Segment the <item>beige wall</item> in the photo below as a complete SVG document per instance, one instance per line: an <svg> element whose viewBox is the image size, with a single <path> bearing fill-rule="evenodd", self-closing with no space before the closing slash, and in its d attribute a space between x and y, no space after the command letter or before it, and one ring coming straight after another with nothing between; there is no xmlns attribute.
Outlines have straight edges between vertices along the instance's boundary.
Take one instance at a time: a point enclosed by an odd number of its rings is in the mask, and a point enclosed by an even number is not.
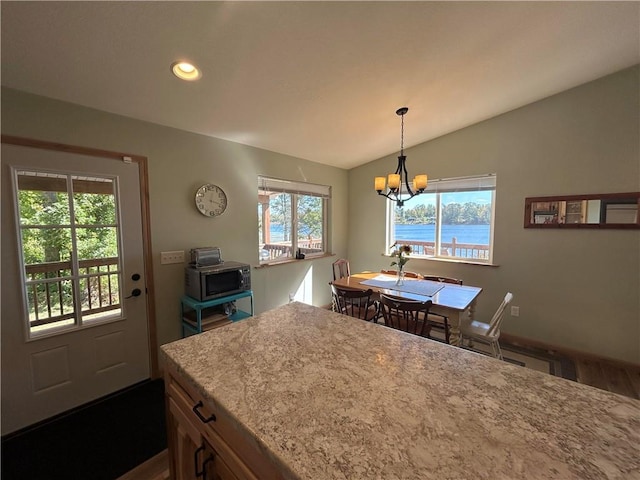
<svg viewBox="0 0 640 480"><path fill-rule="evenodd" d="M344 170L263 150L114 115L8 89L2 89L2 133L36 139L146 156L148 160L152 241L158 336L159 345L180 338L179 297L184 293L182 265L160 265L160 251L185 250L187 257L190 248L204 246L220 246L225 260L236 260L256 265L258 261L257 233L257 178L259 174L332 186L330 240L333 252L342 256L346 255L347 222L347 189L348 173ZM330 294L327 284L331 277L331 262L336 258L327 257L252 270L252 279L256 311L260 312L288 302L290 292L305 292L304 300L315 305L330 304ZM212 219L202 216L194 207L194 193L199 186L210 182L219 185L227 192L229 206L222 216Z"/></svg>
<svg viewBox="0 0 640 480"><path fill-rule="evenodd" d="M427 172L432 179L497 172L498 176L494 267L412 259L409 265L412 270L450 275L484 288L478 307L478 316L488 320L507 290L515 294L514 305L520 306L520 318L507 316L503 331L548 343L633 362L640 362L640 231L608 230L597 231L523 229L524 197L529 196L636 191L640 190L638 70L637 66L406 150L409 173ZM159 252L169 250L188 250L194 246L219 245L225 258L257 264L256 175L262 174L331 185L333 194L330 232L333 253L349 257L354 271L387 267L391 260L381 255L385 248L384 216L385 204L372 189L373 177L396 169L395 153L348 172L279 154L113 115L3 88L2 93L2 133L147 156L149 165L152 237L159 344L179 338L178 299L183 290L181 265L159 265ZM313 305L329 303L330 264L336 257L252 270L257 312L288 302L288 294L308 287ZM221 218L204 219L193 207L193 193L205 181L222 185L229 197L229 208ZM412 127L409 116L405 128Z"/></svg>
<svg viewBox="0 0 640 480"><path fill-rule="evenodd" d="M640 230L543 230L523 228L524 197L531 196L640 191L639 112L639 69L635 67L584 85L406 150L409 175L426 172L432 179L497 172L497 187L494 267L412 259L409 268L422 273L432 272L461 278L468 284L481 286L484 290L479 300L478 317L488 320L507 290L515 294L513 305L520 306L520 318L506 316L503 331L555 345L638 363L640 359ZM391 172L397 166L396 153L349 171L349 255L353 270L378 269L389 265L390 259L381 255L385 248L385 202L373 191L373 177ZM410 115L405 121L405 129L412 129Z"/></svg>

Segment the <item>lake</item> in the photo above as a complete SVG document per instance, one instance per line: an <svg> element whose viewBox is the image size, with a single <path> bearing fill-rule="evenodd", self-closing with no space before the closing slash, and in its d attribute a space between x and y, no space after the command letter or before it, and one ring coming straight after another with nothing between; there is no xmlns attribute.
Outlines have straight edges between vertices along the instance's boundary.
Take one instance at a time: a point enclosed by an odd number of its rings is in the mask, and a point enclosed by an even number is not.
<svg viewBox="0 0 640 480"><path fill-rule="evenodd" d="M490 229L490 225L443 225L441 232L441 242L446 243L451 242L454 236L456 239L457 243L467 243L474 244L489 245ZM410 225L396 225L396 241L408 240L435 241L435 224L430 224L426 225L422 224L414 224Z"/></svg>
<svg viewBox="0 0 640 480"><path fill-rule="evenodd" d="M466 243L484 245L489 245L490 225L442 225L442 237L441 241L449 244L454 236L458 243ZM410 225L396 225L396 241L408 240L435 241L435 224L430 224L426 225L422 224L414 224ZM271 224L271 240L273 243L283 241L282 225Z"/></svg>

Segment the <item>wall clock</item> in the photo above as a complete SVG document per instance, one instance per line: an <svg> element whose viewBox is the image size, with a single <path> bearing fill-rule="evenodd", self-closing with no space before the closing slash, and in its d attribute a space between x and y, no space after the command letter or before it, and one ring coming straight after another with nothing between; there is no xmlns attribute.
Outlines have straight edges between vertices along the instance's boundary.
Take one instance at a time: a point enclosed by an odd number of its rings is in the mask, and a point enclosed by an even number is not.
<svg viewBox="0 0 640 480"><path fill-rule="evenodd" d="M227 209L227 197L224 191L219 186L212 184L203 184L197 191L195 197L195 203L199 212L208 217L213 217L221 215Z"/></svg>

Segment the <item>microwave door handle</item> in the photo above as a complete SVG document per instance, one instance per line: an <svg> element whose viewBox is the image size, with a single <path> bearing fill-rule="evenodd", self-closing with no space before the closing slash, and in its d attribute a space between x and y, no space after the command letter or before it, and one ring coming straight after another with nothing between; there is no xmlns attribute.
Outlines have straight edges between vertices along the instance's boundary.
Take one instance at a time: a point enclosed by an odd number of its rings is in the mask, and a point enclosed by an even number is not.
<svg viewBox="0 0 640 480"><path fill-rule="evenodd" d="M237 272L239 276L239 285L242 287L244 287L244 278L243 273L241 269L238 269Z"/></svg>

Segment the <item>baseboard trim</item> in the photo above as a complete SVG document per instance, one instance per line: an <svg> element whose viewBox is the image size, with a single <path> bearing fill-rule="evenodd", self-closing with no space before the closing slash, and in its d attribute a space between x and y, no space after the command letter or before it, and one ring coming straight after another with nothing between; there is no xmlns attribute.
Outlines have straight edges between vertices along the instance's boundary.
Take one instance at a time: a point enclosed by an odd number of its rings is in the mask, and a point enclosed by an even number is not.
<svg viewBox="0 0 640 480"><path fill-rule="evenodd" d="M562 347L527 338L504 333L501 333L501 337L505 342L524 347L531 347L556 352L559 354L577 359L604 362L624 368L639 368L640 364L598 355L565 347Z"/></svg>

